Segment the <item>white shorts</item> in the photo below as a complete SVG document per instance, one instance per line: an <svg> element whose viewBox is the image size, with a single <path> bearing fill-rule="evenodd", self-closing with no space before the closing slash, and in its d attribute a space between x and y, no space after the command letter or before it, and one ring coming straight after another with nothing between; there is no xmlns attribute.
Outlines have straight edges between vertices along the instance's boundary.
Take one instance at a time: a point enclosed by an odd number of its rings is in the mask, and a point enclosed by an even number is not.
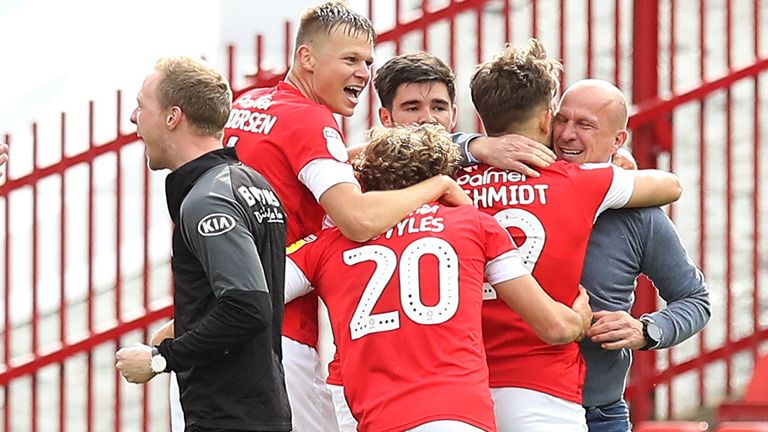
<svg viewBox="0 0 768 432"><path fill-rule="evenodd" d="M328 384L327 386L332 396L333 400L340 432L357 432L357 427L358 423L352 414L343 391L343 386L340 386ZM463 422L451 420L441 420L423 424L408 430L415 432L483 432L481 429Z"/></svg>
<svg viewBox="0 0 768 432"><path fill-rule="evenodd" d="M323 378L322 370L317 351L313 348L283 336L282 338L283 364L287 391L292 413L293 432L333 432L339 430L336 420L332 398Z"/></svg>
<svg viewBox="0 0 768 432"><path fill-rule="evenodd" d="M184 432L185 426L185 422L184 415L180 400L179 386L175 372L170 372L169 389L169 399L171 422L171 432Z"/></svg>
<svg viewBox="0 0 768 432"><path fill-rule="evenodd" d="M292 413L293 432L333 432L339 430L336 421L336 417L330 393L323 379L318 355L316 349L282 336L283 363L287 391ZM184 432L185 424L179 396L179 391L175 373L171 373L170 388L170 405L172 432Z"/></svg>
<svg viewBox="0 0 768 432"><path fill-rule="evenodd" d="M490 389L494 403L498 432L569 432L573 431L587 432L587 428L584 409L581 405L555 397L545 393L524 388L504 387Z"/></svg>
<svg viewBox="0 0 768 432"><path fill-rule="evenodd" d="M441 420L437 421L429 422L408 430L408 432L484 432L483 430L464 422L453 420Z"/></svg>
<svg viewBox="0 0 768 432"><path fill-rule="evenodd" d="M331 394L334 406L336 418L340 432L357 432L358 423L352 414L346 399L343 386L340 386L328 384L327 387Z"/></svg>

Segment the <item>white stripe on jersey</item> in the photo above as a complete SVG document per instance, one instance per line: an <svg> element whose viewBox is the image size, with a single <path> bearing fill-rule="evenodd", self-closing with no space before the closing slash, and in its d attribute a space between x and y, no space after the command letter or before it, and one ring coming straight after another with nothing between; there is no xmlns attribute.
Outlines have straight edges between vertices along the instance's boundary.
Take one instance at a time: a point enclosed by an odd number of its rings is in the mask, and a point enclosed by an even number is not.
<svg viewBox="0 0 768 432"><path fill-rule="evenodd" d="M519 251L516 249L507 252L488 262L485 269L485 275L488 282L493 285L530 274L528 270L524 265L521 257Z"/></svg>
<svg viewBox="0 0 768 432"><path fill-rule="evenodd" d="M314 289L311 285L308 279L302 271L289 256L286 257L285 276L285 298L284 302L287 303L310 292Z"/></svg>
<svg viewBox="0 0 768 432"><path fill-rule="evenodd" d="M310 190L317 201L319 202L321 197L327 190L336 185L342 183L351 183L359 185L355 176L354 171L351 165L331 158L314 159L305 165L298 174L298 179Z"/></svg>
<svg viewBox="0 0 768 432"><path fill-rule="evenodd" d="M603 212L608 209L622 208L630 199L634 190L634 176L632 172L618 167L614 165L610 165L613 169L614 174L612 182L603 201L597 211L594 220Z"/></svg>

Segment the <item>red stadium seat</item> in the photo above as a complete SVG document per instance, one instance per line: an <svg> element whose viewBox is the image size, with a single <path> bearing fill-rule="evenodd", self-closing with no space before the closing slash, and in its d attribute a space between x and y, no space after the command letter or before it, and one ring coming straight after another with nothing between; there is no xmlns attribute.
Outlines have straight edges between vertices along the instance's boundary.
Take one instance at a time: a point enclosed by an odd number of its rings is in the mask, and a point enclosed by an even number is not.
<svg viewBox="0 0 768 432"><path fill-rule="evenodd" d="M709 428L708 423L704 422L688 421L647 421L638 424L633 427L633 432L698 432L707 431Z"/></svg>
<svg viewBox="0 0 768 432"><path fill-rule="evenodd" d="M726 421L744 420L753 421L768 421L768 355L764 355L756 363L749 383L743 399L735 402L725 402L719 406L717 417L719 422Z"/></svg>
<svg viewBox="0 0 768 432"><path fill-rule="evenodd" d="M768 403L754 403L739 401L735 402L729 402L723 403L718 407L717 418L719 422L728 421L768 421Z"/></svg>
<svg viewBox="0 0 768 432"><path fill-rule="evenodd" d="M768 432L768 422L725 422L720 424L719 424L715 432Z"/></svg>
<svg viewBox="0 0 768 432"><path fill-rule="evenodd" d="M768 404L768 355L764 355L756 362L751 379L746 391L743 401L750 403L763 403Z"/></svg>

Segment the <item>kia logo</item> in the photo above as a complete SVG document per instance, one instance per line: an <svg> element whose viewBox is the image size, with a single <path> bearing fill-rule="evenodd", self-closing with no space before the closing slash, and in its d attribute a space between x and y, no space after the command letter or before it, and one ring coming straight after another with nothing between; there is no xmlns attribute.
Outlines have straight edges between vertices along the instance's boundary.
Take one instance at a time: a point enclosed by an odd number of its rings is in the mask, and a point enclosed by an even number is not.
<svg viewBox="0 0 768 432"><path fill-rule="evenodd" d="M204 236L214 236L223 234L231 230L235 227L235 221L233 217L229 215L220 213L215 213L206 216L200 221L197 228L199 233Z"/></svg>

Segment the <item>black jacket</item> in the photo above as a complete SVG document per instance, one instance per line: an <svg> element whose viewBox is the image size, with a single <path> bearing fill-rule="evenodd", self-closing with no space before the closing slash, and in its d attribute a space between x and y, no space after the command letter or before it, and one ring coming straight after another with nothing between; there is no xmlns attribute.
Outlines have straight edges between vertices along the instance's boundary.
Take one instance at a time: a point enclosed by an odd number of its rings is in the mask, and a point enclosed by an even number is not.
<svg viewBox="0 0 768 432"><path fill-rule="evenodd" d="M166 339L157 347L168 363L168 369L177 372L186 425L249 431L291 431L290 411L282 367L281 332L283 316L286 218L278 199L267 182L256 171L239 163L234 149L221 149L206 154L173 171L166 179L166 192L169 211L174 224L172 247L173 255L175 339Z"/></svg>

